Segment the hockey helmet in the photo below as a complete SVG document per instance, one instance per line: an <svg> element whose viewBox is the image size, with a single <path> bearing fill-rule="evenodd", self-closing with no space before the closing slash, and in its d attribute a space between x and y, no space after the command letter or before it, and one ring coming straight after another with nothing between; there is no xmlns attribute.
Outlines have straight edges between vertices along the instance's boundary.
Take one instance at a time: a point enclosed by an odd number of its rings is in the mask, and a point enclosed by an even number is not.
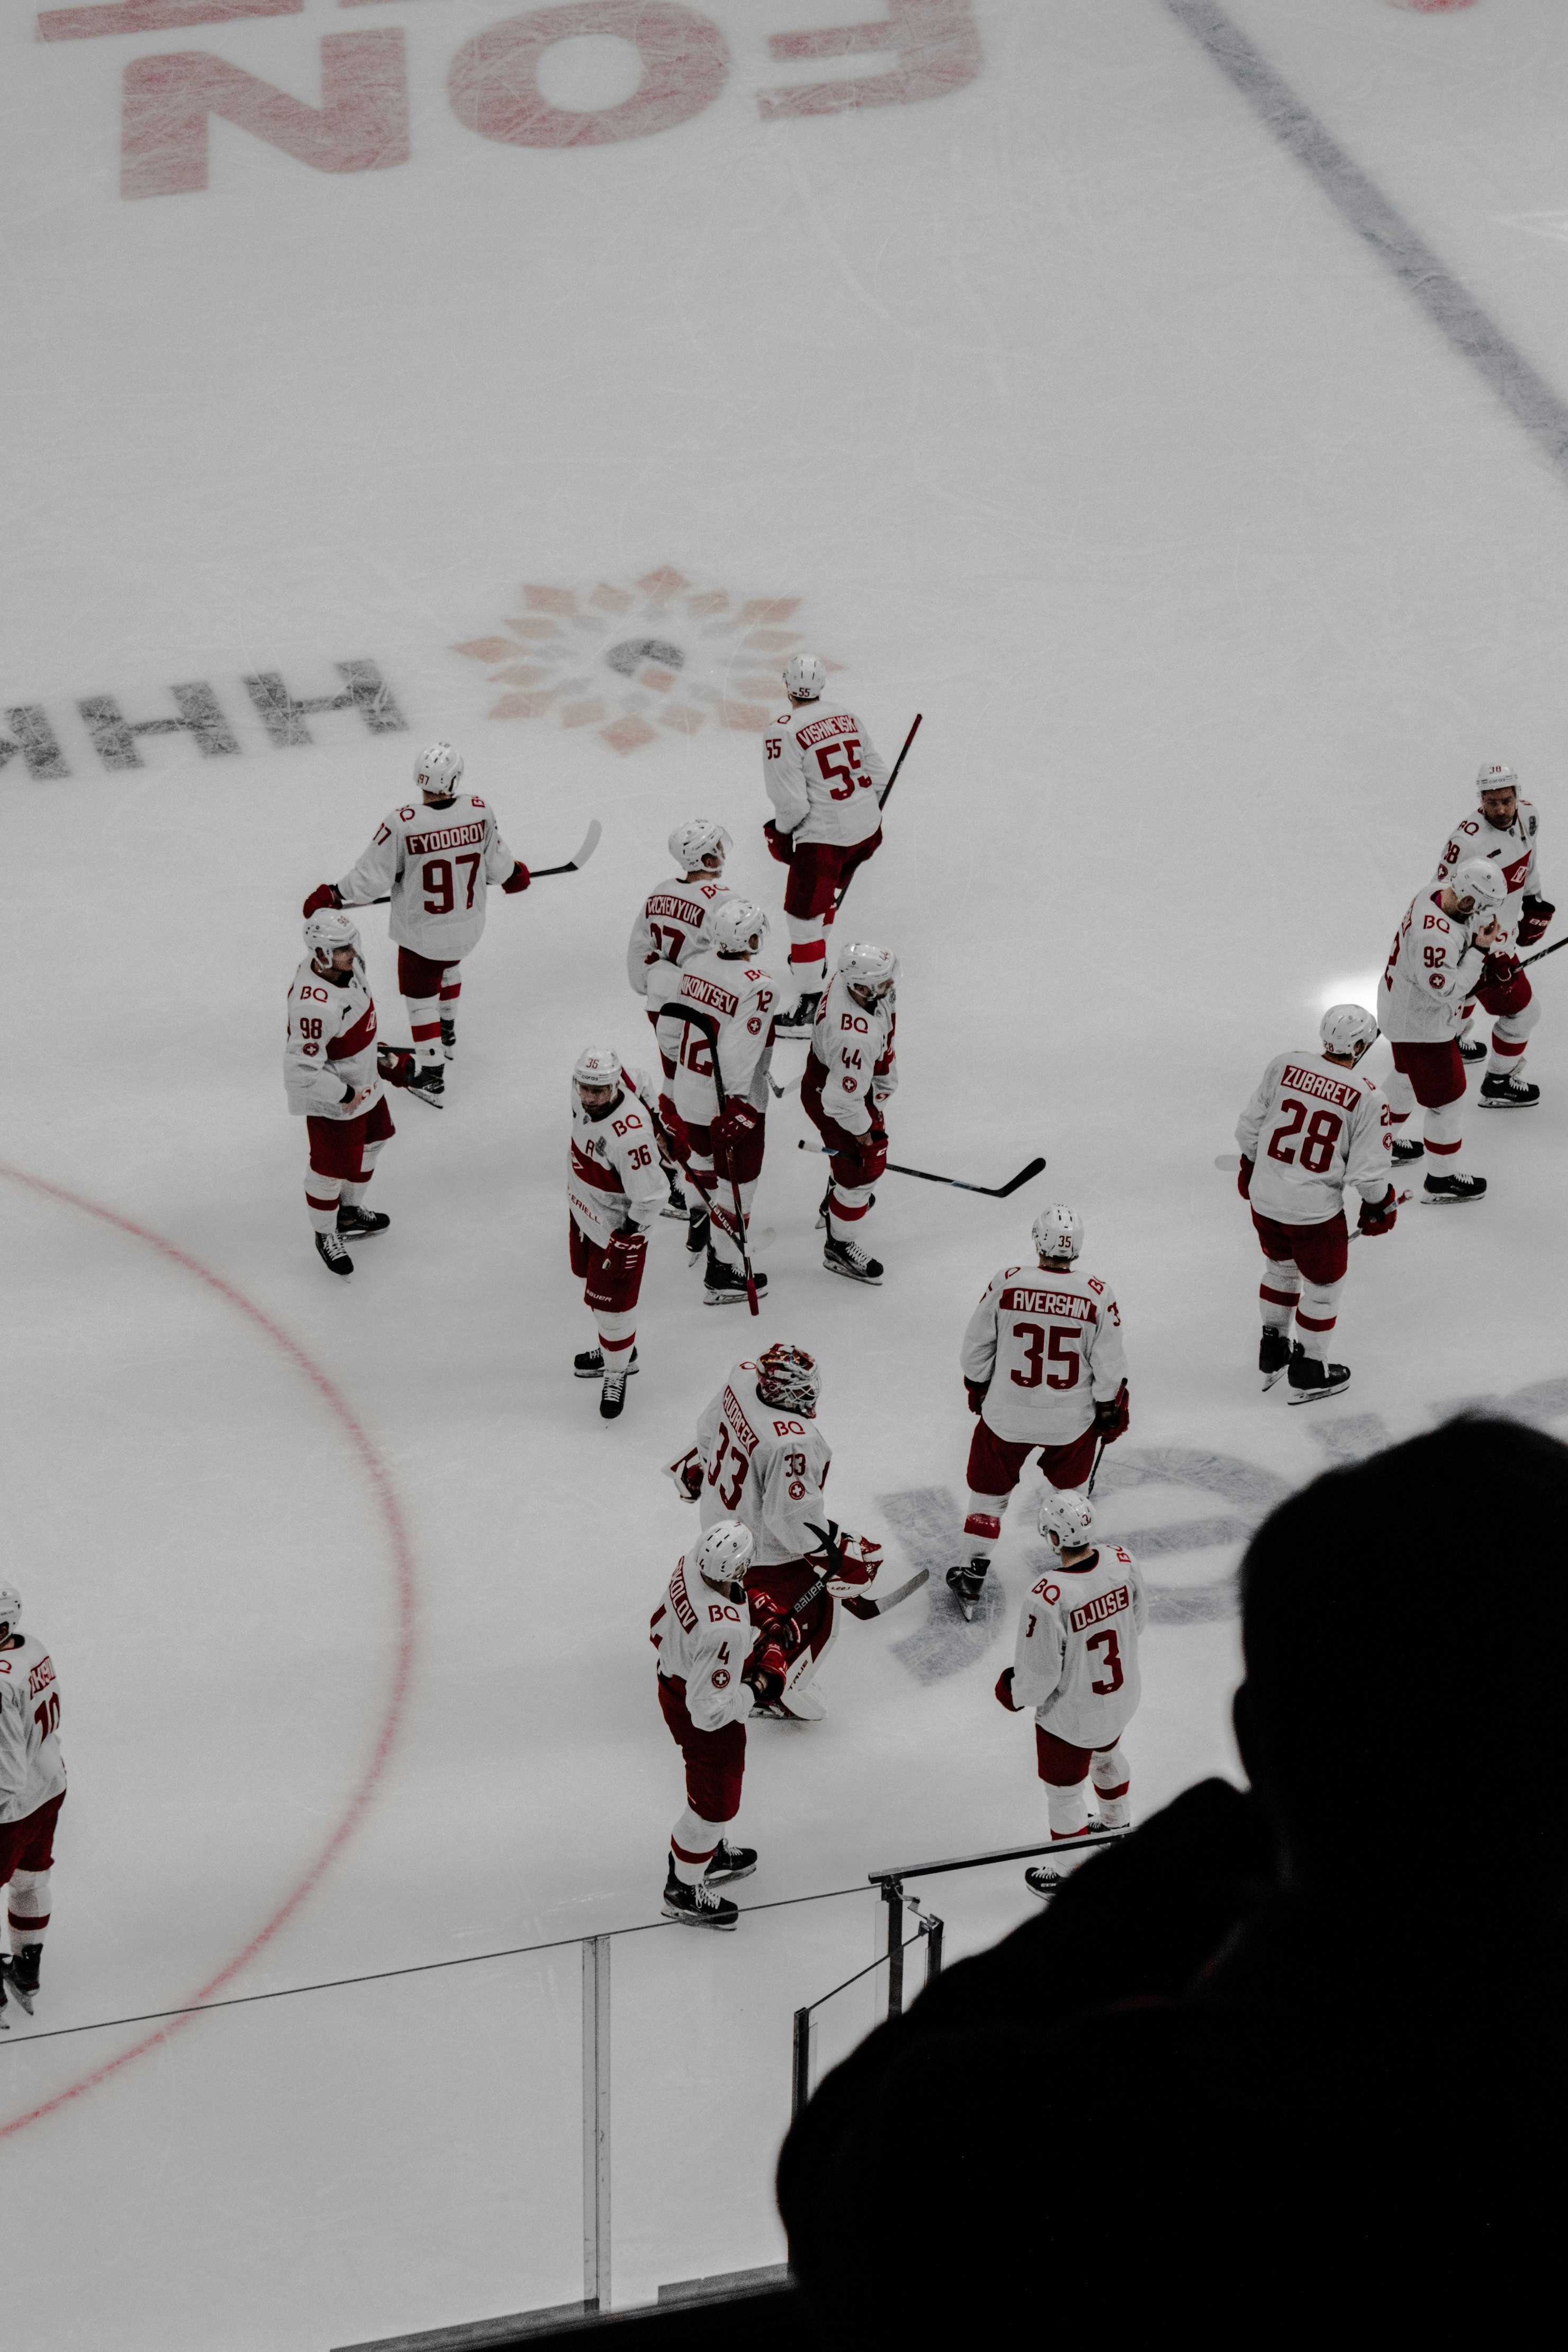
<svg viewBox="0 0 1568 2352"><path fill-rule="evenodd" d="M1047 1485L1039 1510L1037 1524L1041 1534L1048 1538L1054 1535L1063 1551L1081 1548L1086 1544L1094 1516L1091 1505L1083 1490L1058 1489Z"/></svg>
<svg viewBox="0 0 1568 2352"><path fill-rule="evenodd" d="M826 687L827 676L825 665L814 653L801 653L791 657L783 669L783 681L791 698L797 700L818 698Z"/></svg>
<svg viewBox="0 0 1568 2352"><path fill-rule="evenodd" d="M1506 879L1499 865L1490 859L1471 856L1454 868L1448 886L1459 899L1471 899L1475 921L1481 926L1502 903L1508 895Z"/></svg>
<svg viewBox="0 0 1568 2352"><path fill-rule="evenodd" d="M1034 1222L1031 1232L1037 1253L1041 1258L1075 1259L1079 1253L1083 1235L1082 1223L1075 1211L1066 1204L1057 1203L1045 1208Z"/></svg>
<svg viewBox="0 0 1568 2352"><path fill-rule="evenodd" d="M845 945L838 958L836 976L844 980L848 987L873 991L875 999L892 994L900 971L899 961L890 950L868 942L849 942Z"/></svg>
<svg viewBox="0 0 1568 2352"><path fill-rule="evenodd" d="M574 1086L615 1088L621 1085L622 1066L619 1055L614 1049L602 1046L584 1048L577 1057L572 1075Z"/></svg>
<svg viewBox="0 0 1568 2352"><path fill-rule="evenodd" d="M1358 1004L1346 1003L1331 1006L1324 1013L1320 1024L1320 1038L1326 1050L1340 1055L1356 1055L1358 1047L1364 1052L1375 1041L1379 1033L1377 1022L1370 1012Z"/></svg>
<svg viewBox="0 0 1568 2352"><path fill-rule="evenodd" d="M1517 793L1519 780L1517 773L1508 763L1494 762L1482 765L1478 773L1477 783L1478 793L1499 793L1511 790Z"/></svg>
<svg viewBox="0 0 1568 2352"><path fill-rule="evenodd" d="M717 1520L703 1533L691 1558L702 1581L737 1604L745 1599L744 1579L755 1546L750 1528L736 1519Z"/></svg>
<svg viewBox="0 0 1568 2352"><path fill-rule="evenodd" d="M769 928L767 914L755 901L735 896L720 905L712 916L710 929L713 943L721 951L733 956L745 956L752 952L754 942L759 947Z"/></svg>
<svg viewBox="0 0 1568 2352"><path fill-rule="evenodd" d="M463 755L447 741L437 741L426 747L417 757L413 778L420 790L437 798L446 798L455 793L463 775L465 764Z"/></svg>
<svg viewBox="0 0 1568 2352"><path fill-rule="evenodd" d="M347 914L332 908L322 908L307 919L303 927L303 940L314 958L324 963L330 963L333 953L341 949L352 947L357 957L361 951L361 934Z"/></svg>
<svg viewBox="0 0 1568 2352"><path fill-rule="evenodd" d="M6 1584L0 1584L0 1634L8 1635L21 1633L23 1604L21 1597L15 1588Z"/></svg>
<svg viewBox="0 0 1568 2352"><path fill-rule="evenodd" d="M761 1354L756 1364L756 1384L759 1396L769 1404L804 1418L814 1418L823 1382L817 1362L808 1352L790 1343L775 1342Z"/></svg>
<svg viewBox="0 0 1568 2352"><path fill-rule="evenodd" d="M668 837L668 849L684 875L700 871L709 856L718 856L720 871L732 845L731 835L727 829L714 820L700 816L686 821L677 826Z"/></svg>

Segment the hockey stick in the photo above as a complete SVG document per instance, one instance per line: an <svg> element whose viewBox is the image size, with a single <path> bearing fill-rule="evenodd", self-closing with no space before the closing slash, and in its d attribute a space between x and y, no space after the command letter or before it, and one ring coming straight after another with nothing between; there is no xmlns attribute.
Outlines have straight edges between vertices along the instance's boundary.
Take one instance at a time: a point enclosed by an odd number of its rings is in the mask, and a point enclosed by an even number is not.
<svg viewBox="0 0 1568 2352"><path fill-rule="evenodd" d="M886 1162L887 1172L903 1173L923 1181L930 1181L990 1197L1006 1198L1045 1170L1047 1163L1043 1156L1034 1160L1004 1185L991 1188L890 1161ZM803 1138L798 1139L798 1150L830 1157L837 1156L826 1147Z"/></svg>
<svg viewBox="0 0 1568 2352"><path fill-rule="evenodd" d="M1520 965L1521 971L1555 952L1563 946L1568 946L1568 934L1563 939L1522 959Z"/></svg>
<svg viewBox="0 0 1568 2352"><path fill-rule="evenodd" d="M530 883L551 876L580 870L593 856L602 836L602 824L595 818L591 821L583 843L574 857L561 864L546 868L530 869ZM367 902L344 902L354 905L379 905L390 903L390 893Z"/></svg>
<svg viewBox="0 0 1568 2352"><path fill-rule="evenodd" d="M706 1037L710 1046L712 1076L721 1118L727 1109L727 1100L719 1062L717 1017L671 998L660 1011L698 1027ZM738 1181L731 1174L729 1178L738 1244L741 1250L749 1312L754 1318L761 1316L755 1278L751 1260Z"/></svg>
<svg viewBox="0 0 1568 2352"><path fill-rule="evenodd" d="M1086 1495L1091 1498L1105 1449L1106 1441L1102 1434L1098 1443L1094 1461L1086 1488Z"/></svg>

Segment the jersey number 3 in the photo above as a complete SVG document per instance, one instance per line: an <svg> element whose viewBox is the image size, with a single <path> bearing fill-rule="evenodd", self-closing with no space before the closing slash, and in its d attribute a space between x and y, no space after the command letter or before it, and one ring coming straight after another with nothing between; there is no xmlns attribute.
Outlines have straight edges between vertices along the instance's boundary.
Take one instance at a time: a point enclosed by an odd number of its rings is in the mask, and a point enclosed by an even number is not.
<svg viewBox="0 0 1568 2352"><path fill-rule="evenodd" d="M1089 1651L1103 1650L1102 1676L1090 1682L1090 1689L1096 1696L1109 1696L1121 1689L1124 1681L1118 1635L1114 1629L1106 1627L1088 1637L1084 1647Z"/></svg>

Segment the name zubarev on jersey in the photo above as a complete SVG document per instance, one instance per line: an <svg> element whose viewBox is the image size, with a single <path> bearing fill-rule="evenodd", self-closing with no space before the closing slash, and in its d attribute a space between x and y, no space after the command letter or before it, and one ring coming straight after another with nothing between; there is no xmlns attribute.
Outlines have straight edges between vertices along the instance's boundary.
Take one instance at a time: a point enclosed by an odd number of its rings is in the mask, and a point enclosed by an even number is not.
<svg viewBox="0 0 1568 2352"><path fill-rule="evenodd" d="M1282 1074L1279 1083L1281 1087L1332 1103L1348 1111L1355 1108L1362 1098L1363 1089L1329 1079L1324 1074L1290 1065Z"/></svg>

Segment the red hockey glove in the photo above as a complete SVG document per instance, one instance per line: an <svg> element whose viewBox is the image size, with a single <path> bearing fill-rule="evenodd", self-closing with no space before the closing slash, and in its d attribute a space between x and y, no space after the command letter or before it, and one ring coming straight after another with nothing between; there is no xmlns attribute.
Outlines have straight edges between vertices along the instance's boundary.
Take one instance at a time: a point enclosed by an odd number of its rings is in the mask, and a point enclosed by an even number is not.
<svg viewBox="0 0 1568 2352"><path fill-rule="evenodd" d="M658 1117L662 1129L678 1159L684 1162L689 1156L690 1141L684 1119L676 1108L670 1097L664 1095L659 1099Z"/></svg>
<svg viewBox="0 0 1568 2352"><path fill-rule="evenodd" d="M1384 1200L1374 1203L1363 1200L1359 1214L1357 1231L1362 1235L1376 1235L1389 1232L1394 1228L1396 1217L1396 1197L1394 1188L1391 1182Z"/></svg>
<svg viewBox="0 0 1568 2352"><path fill-rule="evenodd" d="M764 824L763 831L770 853L776 861L786 864L792 862L795 845L792 835L780 832L775 823L770 819Z"/></svg>
<svg viewBox="0 0 1568 2352"><path fill-rule="evenodd" d="M1010 1712L1025 1711L1012 1697L1014 1668L1010 1665L1002 1671L994 1687L994 1695L999 1703Z"/></svg>
<svg viewBox="0 0 1568 2352"><path fill-rule="evenodd" d="M1094 1429L1106 1444L1112 1443L1128 1429L1130 1423L1130 1402L1128 1382L1124 1379L1112 1399L1096 1401L1094 1411Z"/></svg>
<svg viewBox="0 0 1568 2352"><path fill-rule="evenodd" d="M969 1410L973 1414L979 1415L988 1391L989 1381L978 1382L964 1379Z"/></svg>
<svg viewBox="0 0 1568 2352"><path fill-rule="evenodd" d="M729 1102L724 1110L711 1124L710 1132L714 1141L727 1146L737 1143L755 1131L762 1122L763 1114L750 1103L742 1100Z"/></svg>
<svg viewBox="0 0 1568 2352"><path fill-rule="evenodd" d="M692 1447L682 1456L665 1467L665 1475L671 1477L682 1500L694 1504L700 1497L703 1482L703 1466L696 1449Z"/></svg>
<svg viewBox="0 0 1568 2352"><path fill-rule="evenodd" d="M325 908L341 908L342 903L337 886L324 883L316 887L304 901L302 912L306 919Z"/></svg>
<svg viewBox="0 0 1568 2352"><path fill-rule="evenodd" d="M854 1139L858 1185L867 1186L879 1181L886 1171L888 1146L887 1129L875 1120L872 1127L865 1133Z"/></svg>
<svg viewBox="0 0 1568 2352"><path fill-rule="evenodd" d="M1509 950L1487 954L1479 983L1479 987L1495 988L1507 987L1521 970L1519 959Z"/></svg>
<svg viewBox="0 0 1568 2352"><path fill-rule="evenodd" d="M753 1653L742 1675L742 1680L751 1687L759 1704L763 1706L776 1702L783 1695L787 1661L782 1649L777 1643L765 1643Z"/></svg>
<svg viewBox="0 0 1568 2352"><path fill-rule="evenodd" d="M799 1620L788 1612L767 1612L765 1609L759 1622L757 1636L752 1645L752 1655L759 1655L767 1648L776 1648L785 1664L794 1656L801 1645L803 1635Z"/></svg>
<svg viewBox="0 0 1568 2352"><path fill-rule="evenodd" d="M515 862L512 872L503 882L501 887L504 893L516 894L524 891L530 887L531 878L529 868L520 860Z"/></svg>
<svg viewBox="0 0 1568 2352"><path fill-rule="evenodd" d="M882 1564L882 1547L875 1539L841 1533L838 1538L827 1591L840 1598L846 1591L868 1584L874 1580Z"/></svg>
<svg viewBox="0 0 1568 2352"><path fill-rule="evenodd" d="M613 1233L605 1249L605 1277L608 1283L629 1284L639 1278L647 1254L647 1235L639 1226L629 1230L620 1229Z"/></svg>
<svg viewBox="0 0 1568 2352"><path fill-rule="evenodd" d="M1517 945L1526 947L1536 944L1545 934L1554 916L1555 908L1553 904L1532 895L1526 895L1522 900L1521 919L1516 932Z"/></svg>
<svg viewBox="0 0 1568 2352"><path fill-rule="evenodd" d="M384 1081L394 1087L405 1087L409 1084L418 1067L412 1051L387 1045L380 1045L377 1049L377 1068Z"/></svg>
<svg viewBox="0 0 1568 2352"><path fill-rule="evenodd" d="M1244 1199L1249 1198L1250 1183L1254 1168L1253 1160L1244 1157L1240 1160L1237 1173L1237 1191Z"/></svg>

